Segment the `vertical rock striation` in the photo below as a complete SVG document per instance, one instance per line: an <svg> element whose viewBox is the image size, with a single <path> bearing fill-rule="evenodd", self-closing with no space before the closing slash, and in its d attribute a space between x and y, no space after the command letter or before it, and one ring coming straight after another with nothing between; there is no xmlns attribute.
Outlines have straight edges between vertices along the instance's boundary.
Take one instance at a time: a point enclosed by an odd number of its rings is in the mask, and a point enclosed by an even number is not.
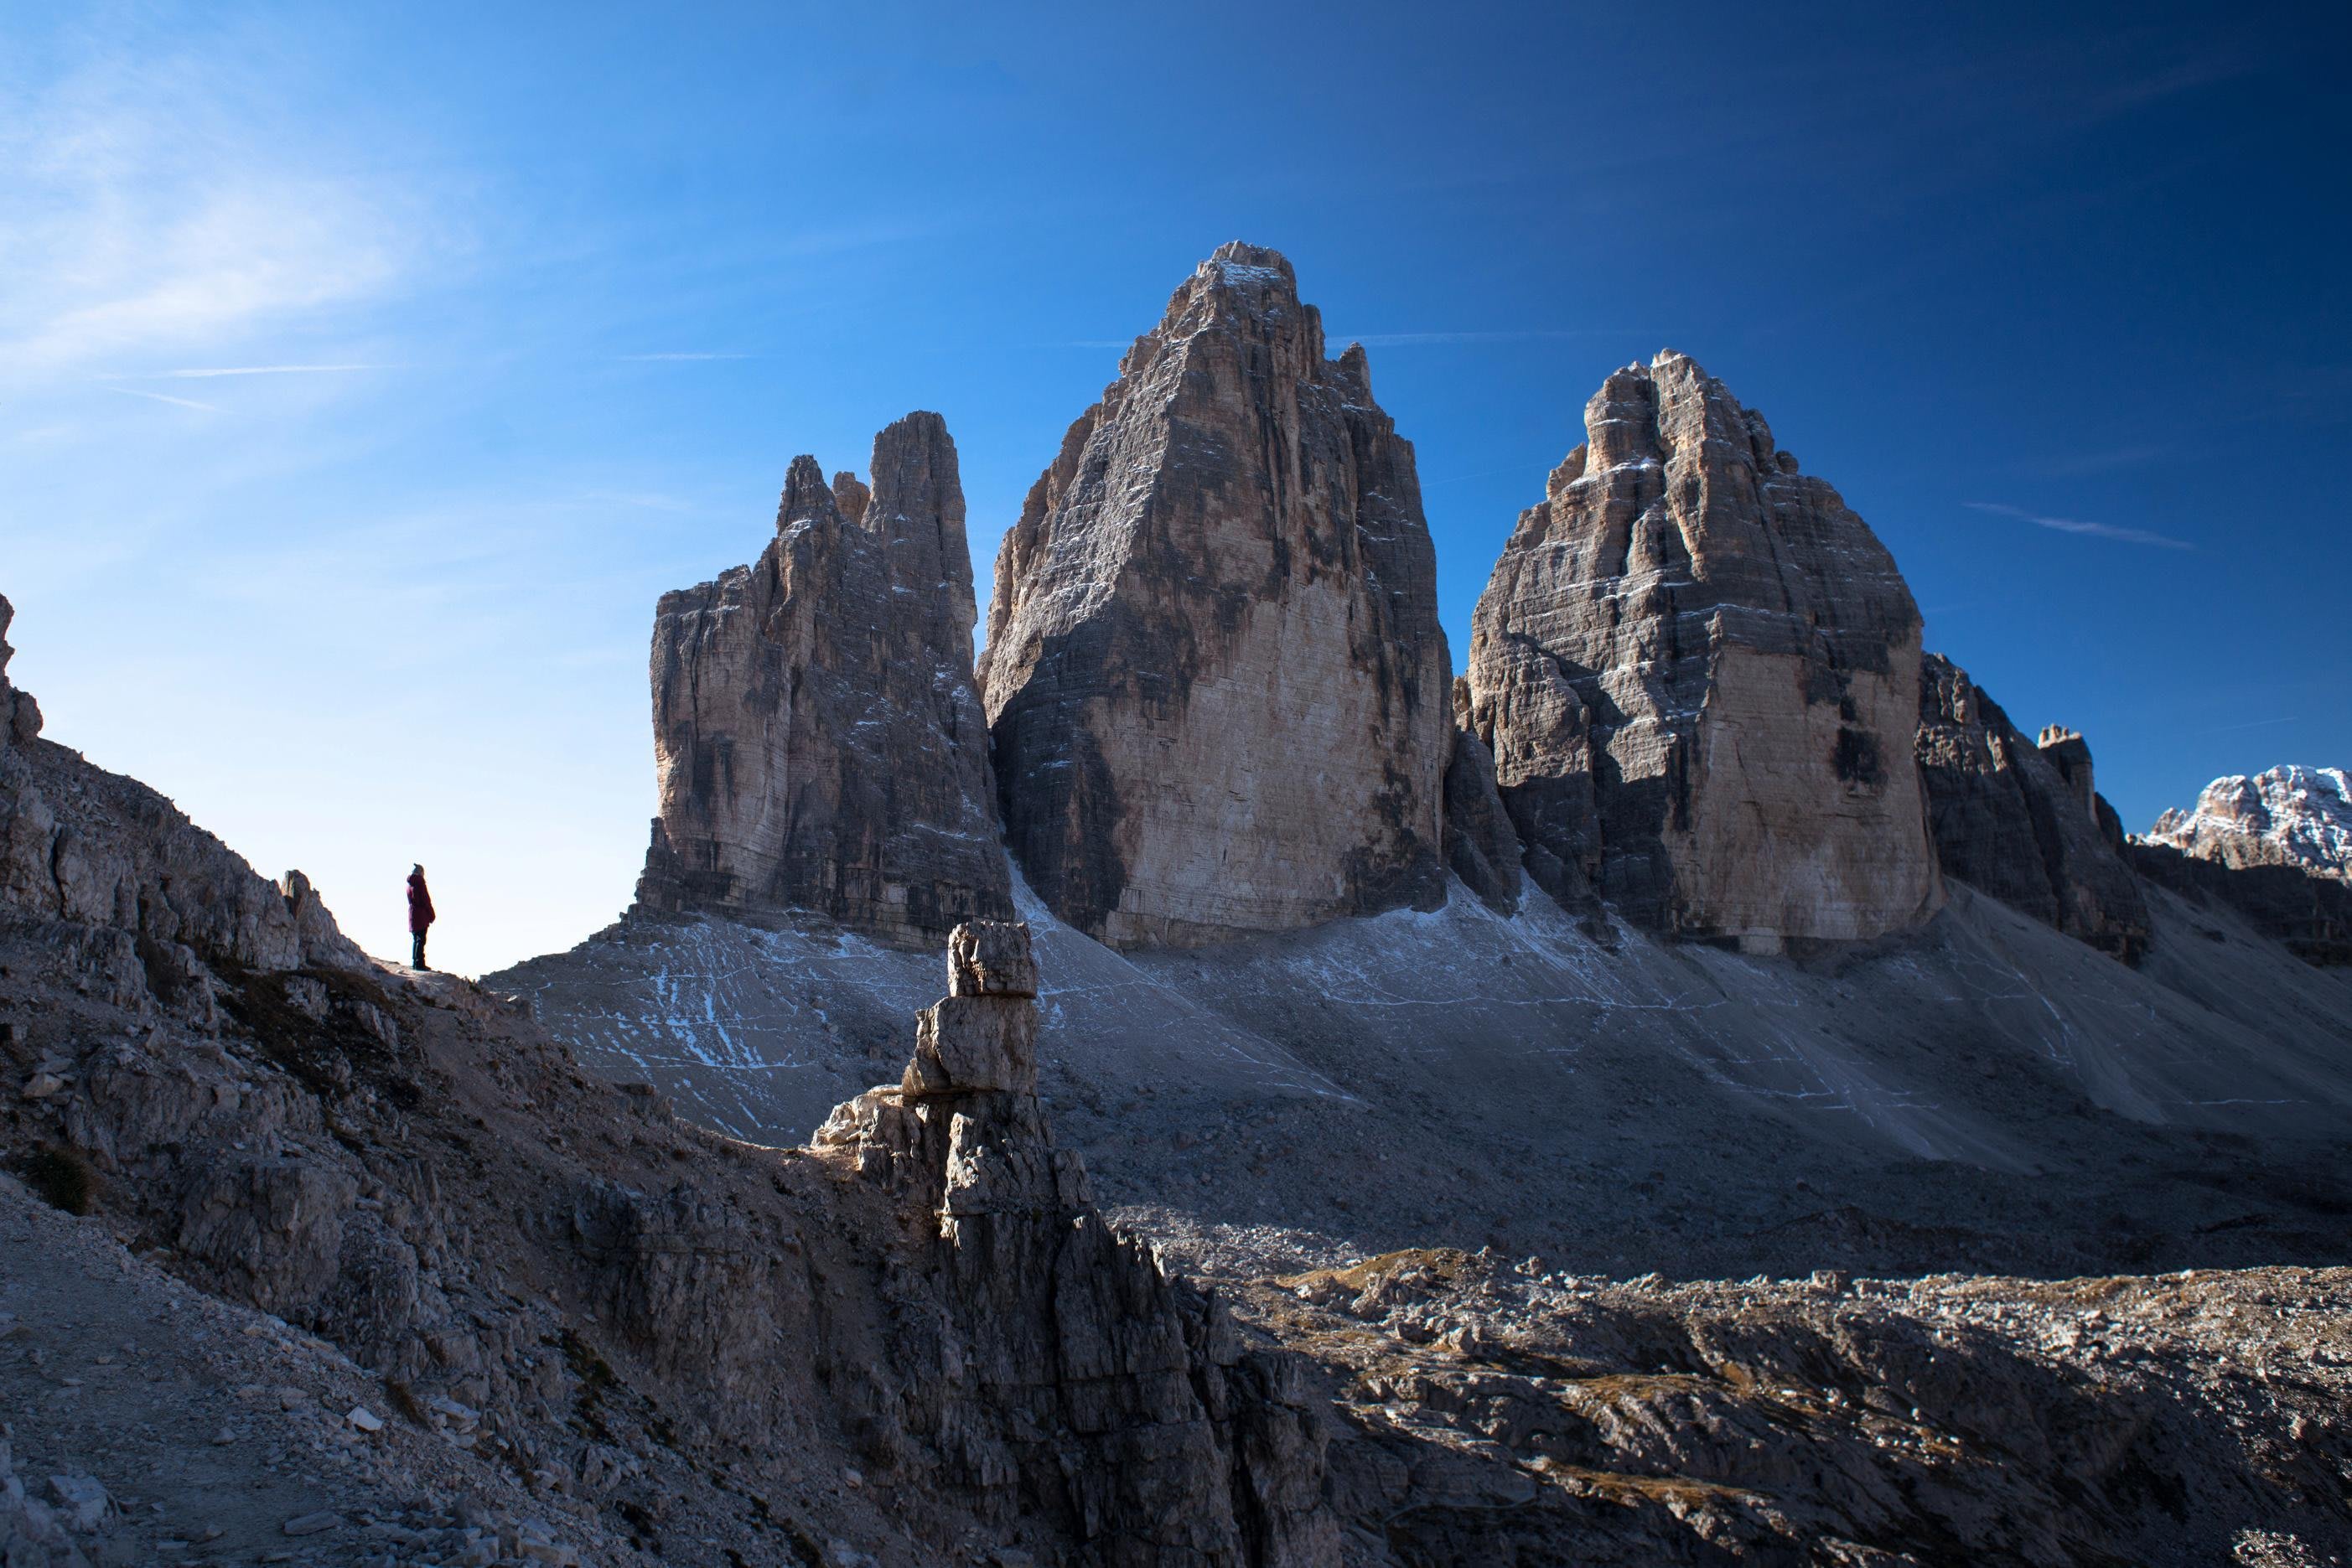
<svg viewBox="0 0 2352 1568"><path fill-rule="evenodd" d="M1772 952L1788 941L1856 941L1917 925L1942 900L1912 752L1920 653L1920 616L1887 550L1825 481L1801 475L1763 421L1687 357L1670 351L1612 374L1586 408L1587 440L1549 476L1545 501L1523 513L1475 612L1470 660L1471 726L1492 750L1501 791L1538 883L1565 901L1601 895L1634 919L1662 929Z"/></svg>
<svg viewBox="0 0 2352 1568"><path fill-rule="evenodd" d="M1457 676L1453 687L1458 726L1444 783L1444 842L1448 865L1472 891L1497 913L1514 913L1520 903L1522 883L1522 848L1498 791L1494 757L1469 724L1470 697L1466 681Z"/></svg>
<svg viewBox="0 0 2352 1568"><path fill-rule="evenodd" d="M1136 341L1101 402L1075 422L1000 550L982 672L1009 841L1036 891L1065 921L1114 946L1194 944L1443 899L1442 790L1453 751L1447 648L1436 617L1433 551L1423 514L1412 449L1374 402L1360 346L1326 361L1319 313L1299 301L1291 266L1276 251L1231 243L1178 288L1160 326Z"/></svg>
<svg viewBox="0 0 2352 1568"><path fill-rule="evenodd" d="M887 427L875 438L870 489L845 472L828 484L814 457L794 459L779 511L776 536L755 562L658 601L651 667L659 806L637 902L649 912L715 912L741 919L805 910L895 942L930 942L965 918L1011 915L1009 874L998 839L985 726L970 668L975 608L956 450L939 415L918 412Z"/></svg>
<svg viewBox="0 0 2352 1568"><path fill-rule="evenodd" d="M2124 857L2119 821L2095 790L2090 751L2079 733L2050 726L2030 742L1961 669L1941 655L1927 655L1922 665L1916 753L1937 852L1943 871L2126 962L2137 963L2149 940L2149 915L2137 882Z"/></svg>

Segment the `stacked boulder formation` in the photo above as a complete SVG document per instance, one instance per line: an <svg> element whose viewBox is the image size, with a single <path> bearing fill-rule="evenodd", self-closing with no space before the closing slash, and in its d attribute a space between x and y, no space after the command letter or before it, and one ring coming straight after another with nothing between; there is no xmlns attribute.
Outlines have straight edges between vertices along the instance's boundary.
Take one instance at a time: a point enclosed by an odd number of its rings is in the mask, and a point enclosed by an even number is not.
<svg viewBox="0 0 2352 1568"><path fill-rule="evenodd" d="M1444 899L1444 789L1454 752L1450 661L1436 612L1433 550L1423 514L1412 450L1374 400L1360 345L1327 361L1319 313L1300 300L1291 265L1276 251L1224 245L1177 290L1160 326L1136 341L1101 401L1073 423L999 551L982 672L1009 843L1033 887L1061 919L1114 946L1189 946Z"/></svg>
<svg viewBox="0 0 2352 1568"><path fill-rule="evenodd" d="M772 540L756 562L659 601L651 663L659 809L637 897L640 909L658 914L714 913L746 920L806 911L894 942L929 944L965 919L1011 915L1010 877L999 841L985 727L970 665L975 604L956 450L939 414L917 412L876 436L869 487L845 471L828 484L813 456L793 461Z"/></svg>
<svg viewBox="0 0 2352 1568"><path fill-rule="evenodd" d="M1333 1561L1338 1533L1320 1495L1327 1438L1295 1362L1278 1353L1245 1349L1221 1306L1160 1270L1147 1245L1109 1227L1095 1206L1079 1155L1055 1147L1036 1099L1037 972L1025 925L976 922L955 929L949 946L949 995L919 1016L916 1051L900 1083L873 1089L838 1108L812 1145L886 1198L905 1230L883 1293L893 1300L944 1291L943 1312L910 1329L898 1362L936 1365L936 1375L904 1388L898 1413L909 1435L940 1455L935 1483L969 1497L989 1521L1044 1521L1078 1538L1104 1563L1309 1563Z"/></svg>
<svg viewBox="0 0 2352 1568"><path fill-rule="evenodd" d="M2137 963L2149 939L2149 916L2144 896L2126 859L2119 820L2095 789L2090 749L2078 732L2046 727L2037 741L2029 741L1960 668L1941 655L1928 655L1922 667L1916 751L1938 858L1946 873L2126 962Z"/></svg>
<svg viewBox="0 0 2352 1568"><path fill-rule="evenodd" d="M1471 727L1492 751L1500 789L1537 883L1567 903L1600 897L1651 928L1771 952L1789 943L1857 942L1918 926L1944 897L1912 750L1919 680L1921 617L1887 550L1825 481L1801 474L1762 420L1687 357L1670 351L1612 374L1585 409L1587 439L1550 475L1545 500L1523 513L1475 612L1469 668Z"/></svg>

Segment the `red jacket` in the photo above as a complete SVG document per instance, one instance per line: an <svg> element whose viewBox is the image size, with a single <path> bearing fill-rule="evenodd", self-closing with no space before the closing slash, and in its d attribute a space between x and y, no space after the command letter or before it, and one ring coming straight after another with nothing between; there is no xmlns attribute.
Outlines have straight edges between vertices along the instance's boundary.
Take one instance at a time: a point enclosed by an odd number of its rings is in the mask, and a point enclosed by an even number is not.
<svg viewBox="0 0 2352 1568"><path fill-rule="evenodd" d="M409 914L409 928L413 934L422 934L435 920L435 910L423 874L413 871L406 882Z"/></svg>

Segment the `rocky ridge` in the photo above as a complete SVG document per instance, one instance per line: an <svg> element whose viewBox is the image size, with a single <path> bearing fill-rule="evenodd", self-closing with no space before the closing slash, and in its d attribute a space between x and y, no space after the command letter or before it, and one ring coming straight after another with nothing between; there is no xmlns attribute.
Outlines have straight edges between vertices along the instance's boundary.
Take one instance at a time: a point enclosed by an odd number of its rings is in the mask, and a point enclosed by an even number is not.
<svg viewBox="0 0 2352 1568"><path fill-rule="evenodd" d="M2191 810L2169 810L2161 814L2145 836L2148 842L2168 845L2190 856L2232 866L2285 864L2316 874L2352 879L2352 787L2344 769L2284 765L2253 776L2230 776L2216 779L2204 789Z"/></svg>
<svg viewBox="0 0 2352 1568"><path fill-rule="evenodd" d="M776 536L754 563L659 601L651 664L659 811L637 896L640 909L661 915L705 910L751 921L803 912L909 946L935 942L961 920L1012 914L983 718L970 668L975 606L956 449L938 414L914 413L876 436L869 488L845 471L828 484L813 456L793 460L778 513Z"/></svg>
<svg viewBox="0 0 2352 1568"><path fill-rule="evenodd" d="M1917 928L1942 902L1912 746L1918 691L1920 616L1889 554L1827 483L1802 474L1763 421L1685 356L1671 351L1613 373L1585 408L1586 438L1549 476L1545 500L1523 513L1475 612L1468 674L1472 727L1492 750L1500 789L1538 885L1571 904L1597 895L1645 925L1771 953L1790 943L1856 942Z"/></svg>
<svg viewBox="0 0 2352 1568"><path fill-rule="evenodd" d="M1411 448L1374 401L1360 346L1327 361L1319 314L1300 300L1290 264L1276 252L1236 243L1223 246L1177 290L1160 326L1136 340L1102 400L1074 423L999 550L982 672L1009 844L1035 892L1062 919L1115 946L1189 946L1406 905L1430 907L1444 898L1443 789L1454 752L1448 651L1435 614L1434 563Z"/></svg>
<svg viewBox="0 0 2352 1568"><path fill-rule="evenodd" d="M12 847L0 924L0 1148L17 1178L96 1234L205 1299L268 1315L257 1332L315 1345L319 1368L285 1367L283 1409L334 1402L277 1442L321 1506L243 1528L296 1539L309 1561L376 1561L388 1542L366 1520L428 1536L456 1562L925 1564L944 1562L1238 1564L1326 1561L1318 1426L1281 1359L1243 1344L1217 1302L1169 1278L1092 1209L1076 1159L1056 1153L1024 1083L1016 931L966 934L938 1020L995 1016L1002 1088L980 1086L951 1028L923 1032L917 1061L950 1072L878 1122L889 1159L853 1144L814 1152L751 1148L679 1124L651 1088L595 1082L518 1009L460 980L370 963L351 949L296 878L276 888L144 789L39 739L0 756L0 819ZM122 1493L133 1478L102 1465L116 1427L72 1427L11 1396L11 1443ZM25 1563L71 1563L79 1547L24 1510ZM0 1374L74 1394L91 1383L9 1354ZM110 1534L127 1563L158 1550L160 1521ZM473 1517L435 1523L424 1497L479 1497ZM189 1364L196 1390L224 1373Z"/></svg>

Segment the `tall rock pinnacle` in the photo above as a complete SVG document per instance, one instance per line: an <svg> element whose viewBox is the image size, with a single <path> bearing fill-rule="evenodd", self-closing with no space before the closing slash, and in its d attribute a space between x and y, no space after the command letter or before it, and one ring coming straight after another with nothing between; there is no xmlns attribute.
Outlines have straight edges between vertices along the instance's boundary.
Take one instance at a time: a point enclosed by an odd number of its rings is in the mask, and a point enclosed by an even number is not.
<svg viewBox="0 0 2352 1568"><path fill-rule="evenodd" d="M1611 375L1585 410L1587 439L1550 475L1546 499L1522 515L1475 612L1470 660L1471 726L1493 750L1499 786L1539 886L1570 900L1597 893L1647 925L1769 952L1788 941L1859 941L1918 924L1943 898L1912 751L1918 708L1921 617L1888 552L1826 482L1801 474L1762 420L1687 357L1670 351Z"/></svg>
<svg viewBox="0 0 2352 1568"><path fill-rule="evenodd" d="M1034 888L1064 920L1115 946L1195 944L1444 898L1442 789L1454 749L1448 652L1436 616L1433 558L1410 445L1373 401L1361 347L1326 361L1319 313L1299 301L1291 265L1276 252L1236 243L1223 246L1177 290L1160 326L1136 341L1102 401L1075 422L1000 549L982 672L1010 842Z"/></svg>
<svg viewBox="0 0 2352 1568"><path fill-rule="evenodd" d="M740 918L803 910L891 940L928 945L965 919L1011 916L1009 874L998 842L984 721L969 667L975 605L956 451L940 415L918 412L876 436L869 488L845 472L829 483L813 456L793 462L772 539L756 561L692 589L663 595L657 609L651 668L660 810L637 899L646 911L719 913Z"/></svg>

